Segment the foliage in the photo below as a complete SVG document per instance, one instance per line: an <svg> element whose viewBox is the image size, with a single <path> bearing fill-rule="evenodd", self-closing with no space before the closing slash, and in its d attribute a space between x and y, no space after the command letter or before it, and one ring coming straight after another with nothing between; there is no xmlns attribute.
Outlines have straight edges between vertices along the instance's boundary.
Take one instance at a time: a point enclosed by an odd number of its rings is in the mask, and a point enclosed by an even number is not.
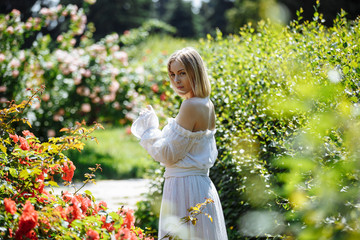
<svg viewBox="0 0 360 240"><path fill-rule="evenodd" d="M1 87L4 96L1 100L2 104L10 99L20 100L24 87L37 87L45 83L47 87L42 98L42 102L37 103L32 106L33 111L29 111L27 117L34 127L34 131L42 137L50 137L55 135L63 126L72 124L74 119L85 119L86 122L91 123L96 120L116 122L123 124L129 121L127 114L131 109L130 105L132 97L131 89L124 74L128 62L126 52L119 50L120 37L116 34L109 35L95 44L92 38L93 29L92 24L86 25L86 17L83 9L79 9L74 5L63 6L59 5L55 8L44 8L40 10L40 16L27 19L24 23L20 19L20 12L16 10L5 16L0 17L1 30L0 35L2 43L0 47L0 76L2 80ZM24 42L27 38L36 34L43 28L61 19L65 19L69 22L68 30L57 36L56 42L48 35L38 35L30 48L24 48Z"/></svg>
<svg viewBox="0 0 360 240"><path fill-rule="evenodd" d="M177 36L179 37L196 38L195 26L194 21L194 14L191 9L192 7L192 3L190 2L186 2L182 0L172 0L174 1L169 1L166 6L167 6L167 11L164 16L164 20L168 23L173 26L177 29Z"/></svg>
<svg viewBox="0 0 360 240"><path fill-rule="evenodd" d="M203 214L208 217L211 222L213 222L212 217L207 213L203 211L207 204L214 203L213 199L207 198L206 199L203 203L199 203L194 206L187 209L189 215L182 218L181 219L180 226L176 226L176 228L175 233L171 232L171 231L159 240L169 239L170 240L181 240L177 235L181 234L181 229L181 225L190 223L195 226L198 220L197 216L201 214Z"/></svg>
<svg viewBox="0 0 360 240"><path fill-rule="evenodd" d="M158 64L158 61L165 61L170 51L179 45L185 45L185 40L179 40L163 35L157 35L161 43L168 41L172 43L169 51L165 48L162 56L154 61L146 60L150 50L139 51L142 47L140 42L148 38L150 33L173 32L173 28L161 22L154 20L146 23L138 29L132 29L122 36L115 34L109 35L95 43L92 37L94 29L92 24L86 25L86 17L82 8L78 9L76 5L60 6L53 8L44 8L39 12L40 16L28 19L23 22L20 19L21 13L15 10L11 13L1 17L1 39L3 43L0 47L0 76L2 80L0 86L1 97L0 101L3 107L9 99L20 100L24 87L35 87L45 83L47 86L41 102L35 102L27 113L27 117L33 128L33 132L42 140L55 136L63 126L71 126L76 119L85 119L86 123L91 123L95 120L116 125L125 125L130 123L144 104L145 94L157 99L156 104L164 103L169 97L169 84L165 81L163 68L152 73L145 71L143 66ZM81 168L76 175L76 179L84 173L84 157L104 157L103 172L108 177L116 178L123 177L141 177L146 164L142 160L132 165L127 164L114 168L114 159L109 159L104 152L98 153L86 148L82 154L71 152L69 154L77 165ZM58 36L53 40L50 35L41 35L40 32L45 28L50 27L52 23L68 22L67 31ZM123 49L119 50L119 44L126 44L128 51L140 53L139 61L133 61L129 65L127 53ZM25 41L37 35L31 47L26 49ZM21 124L16 129L21 131ZM125 158L118 161L124 162Z"/></svg>
<svg viewBox="0 0 360 240"><path fill-rule="evenodd" d="M102 165L102 171L97 174L97 179L116 179L143 178L147 170L155 163L148 155L144 149L139 145L138 141L130 132L130 127L117 127L105 126L105 130L96 131L92 135L98 139L99 143L91 142L87 143L81 152L74 151L70 151L65 154L73 160L77 167L77 170L74 175L75 180L81 179L83 175L89 167L97 163Z"/></svg>
<svg viewBox="0 0 360 240"><path fill-rule="evenodd" d="M211 34L215 33L216 29L220 29L222 32L226 32L228 27L229 22L226 16L226 12L234 7L234 1L230 0L210 0L208 1L203 1L200 9L199 16L202 28L202 36L206 36L206 34Z"/></svg>
<svg viewBox="0 0 360 240"><path fill-rule="evenodd" d="M125 31L130 29L137 28L148 21L152 16L152 7L153 3L152 0L124 0L115 2L110 0L93 0L94 4L89 6L87 15L90 22L94 23L96 30L94 33L94 38L98 40L114 32L121 34ZM76 4L80 7L85 0L60 0L60 3L64 5L72 4Z"/></svg>
<svg viewBox="0 0 360 240"><path fill-rule="evenodd" d="M33 105L37 93L45 90L43 88L33 92L28 100L17 105L13 100L8 107L0 111L0 119L1 129L0 174L1 178L0 193L2 201L0 208L0 235L2 239L125 239L147 239L140 228L134 226L133 210L120 208L118 212L108 212L106 202L97 203L89 190L82 194L78 193L81 188L72 193L64 192L59 196L45 190L45 186L56 188L57 184L54 180L54 175L60 175L67 185L71 184L72 178L76 168L68 157L64 155L63 151L73 149L80 151L84 148L83 139L97 140L89 135L96 129L103 128L99 123L90 128L86 128L83 123L77 123L73 128L65 128L60 131L68 134L55 138L50 138L48 142L40 142L38 138L28 130L22 131L22 135L17 134L11 124L15 122L23 122L32 127L27 119L22 117L25 107ZM88 182L93 181L95 171L101 167L91 168L91 173L86 175L84 185Z"/></svg>
<svg viewBox="0 0 360 240"><path fill-rule="evenodd" d="M260 21L256 30L250 24L242 28L239 34L223 37L219 31L214 39L210 36L202 42L201 52L207 64L213 84L213 92L212 99L216 107L217 115L217 131L216 138L219 151L219 160L210 173L220 193L230 239L241 239L246 236L253 237L269 237L292 236L297 239L321 238L334 239L348 239L357 238L360 231L355 222L359 213L356 207L358 192L358 170L358 149L355 144L358 140L359 116L358 112L359 94L359 47L358 42L360 34L359 20L347 21L344 11L340 13L333 26L328 28L323 25L322 15L316 12L312 21L301 22L301 11L298 11L299 19L284 27L270 22ZM274 214L279 217L259 226L261 220L267 214L259 215L246 230L240 217L255 211Z"/></svg>
<svg viewBox="0 0 360 240"><path fill-rule="evenodd" d="M206 63L213 87L211 98L215 105L217 116L217 132L216 137L219 154L217 163L209 172L220 194L230 239L263 238L277 238L292 237L298 239L320 238L325 237L331 239L356 239L359 231L355 222L358 212L357 204L358 188L358 147L353 144L358 142L359 122L359 44L359 20L349 22L345 17L345 13L341 12L331 28L323 25L322 15L316 12L312 21L302 21L302 8L298 12L298 19L287 26L282 26L270 21L260 21L254 29L251 24L243 27L238 34L223 37L221 32L200 41L199 49ZM139 221L155 221L146 219L147 213L155 213L149 201L139 203ZM144 71L166 77L166 71L158 71L158 64L144 66ZM178 99L168 99L175 102L164 109L165 115L172 116L178 107ZM159 180L157 190L162 188ZM149 94L151 101L157 101Z"/></svg>
<svg viewBox="0 0 360 240"><path fill-rule="evenodd" d="M163 36L166 36L166 34L173 34L176 32L176 28L163 22L156 19L151 19L144 23L138 28L133 29L125 31L124 35L122 35L120 39L122 44L127 45L135 45L142 42L150 36L150 34L163 34Z"/></svg>

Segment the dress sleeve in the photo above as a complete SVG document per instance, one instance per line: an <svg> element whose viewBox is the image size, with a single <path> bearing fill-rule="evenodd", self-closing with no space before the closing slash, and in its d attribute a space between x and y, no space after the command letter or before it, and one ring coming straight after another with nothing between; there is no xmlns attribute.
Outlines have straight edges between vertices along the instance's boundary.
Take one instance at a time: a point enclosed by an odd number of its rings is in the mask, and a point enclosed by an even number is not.
<svg viewBox="0 0 360 240"><path fill-rule="evenodd" d="M167 125L163 131L156 129L152 128L145 132L140 141L140 143L155 160L165 165L166 166L170 166L183 159L190 150L195 139L180 133L176 131L172 125Z"/></svg>
<svg viewBox="0 0 360 240"><path fill-rule="evenodd" d="M151 111L149 111L144 114L139 116L134 122L131 127L131 131L133 135L134 135L138 138L142 138L140 137L148 130L152 128L158 128L159 126L159 121L157 116L153 109L151 107Z"/></svg>
<svg viewBox="0 0 360 240"><path fill-rule="evenodd" d="M140 116L133 124L131 128L132 133L137 137L141 139L140 144L155 160L165 165L166 166L170 166L174 164L185 157L185 155L189 152L193 142L195 141L190 132L186 130L181 128L174 120L170 122L166 125L162 131L158 128L159 124L158 119L154 111L150 111L145 114Z"/></svg>

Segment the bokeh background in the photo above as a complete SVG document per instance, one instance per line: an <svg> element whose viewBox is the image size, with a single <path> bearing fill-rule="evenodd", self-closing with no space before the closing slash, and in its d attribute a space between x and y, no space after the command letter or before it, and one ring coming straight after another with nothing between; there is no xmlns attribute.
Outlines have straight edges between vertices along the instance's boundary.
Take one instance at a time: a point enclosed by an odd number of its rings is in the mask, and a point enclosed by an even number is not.
<svg viewBox="0 0 360 240"><path fill-rule="evenodd" d="M171 53L182 47L191 46L199 50L207 66L213 89L211 98L217 108L217 132L216 137L219 153L218 161L211 171L211 176L220 194L230 239L360 239L360 231L358 221L359 213L359 122L360 28L359 24L360 2L355 0L338 1L256 0L210 0L206 1L164 0L86 0L82 1L1 0L0 6L0 103L3 108L12 100L19 102L28 94L27 88L36 88L44 84L46 88L40 100L32 105L26 116L32 124L32 131L43 140L62 134L59 130L84 119L89 125L96 121L104 125L106 129L95 132L100 144L89 142L83 151L66 153L76 166L75 178L80 180L89 167L101 162L103 171L96 174L98 179L152 178L152 183L145 200L138 203L136 213L138 224L143 228L150 227L156 230L162 189L162 168L149 157L130 133L129 127L142 107L152 104L160 118L161 126L166 125L166 118L175 116L182 99L173 94L167 78L166 62Z"/></svg>

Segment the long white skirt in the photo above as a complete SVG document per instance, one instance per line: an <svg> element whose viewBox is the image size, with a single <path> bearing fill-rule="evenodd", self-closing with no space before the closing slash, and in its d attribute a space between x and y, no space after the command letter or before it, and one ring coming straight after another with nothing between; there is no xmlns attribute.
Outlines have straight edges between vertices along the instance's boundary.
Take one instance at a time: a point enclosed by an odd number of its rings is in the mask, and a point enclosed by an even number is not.
<svg viewBox="0 0 360 240"><path fill-rule="evenodd" d="M169 233L179 237L184 240L228 240L223 213L219 197L215 187L209 177L205 176L187 176L185 177L172 177L165 179L161 208L159 226L159 240ZM188 209L195 206L199 203L203 203L207 198L211 198L214 202L206 205L203 212L207 213L213 218L213 223L208 217L203 214L197 216L198 219L195 226L190 223L182 224L180 219L189 215Z"/></svg>

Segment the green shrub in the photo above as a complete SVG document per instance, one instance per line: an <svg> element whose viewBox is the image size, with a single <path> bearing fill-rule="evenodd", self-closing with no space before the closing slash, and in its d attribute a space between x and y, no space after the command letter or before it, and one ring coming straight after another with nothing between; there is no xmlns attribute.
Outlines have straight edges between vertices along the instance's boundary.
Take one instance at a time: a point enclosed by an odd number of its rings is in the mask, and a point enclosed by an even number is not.
<svg viewBox="0 0 360 240"><path fill-rule="evenodd" d="M244 26L238 34L225 37L219 32L213 37L200 41L200 51L207 65L213 88L211 99L216 106L217 120L217 132L216 137L219 154L217 163L209 172L220 194L230 239L261 238L277 238L292 237L296 239L324 238L331 239L358 239L359 231L355 221L359 215L357 206L359 193L358 182L359 149L356 145L359 140L359 77L360 73L358 40L360 35L359 19L352 22L347 22L344 12L340 13L333 26L329 28L322 25L322 14L315 13L313 21L301 22L301 9L299 19L288 26L280 26L267 21L260 21L255 29L248 25ZM156 219L147 219L146 209L151 212L152 204L141 202L140 221L154 222ZM146 72L157 72L159 66L155 64L144 67ZM175 97L175 104L168 106L170 115L175 113L179 103ZM262 219L267 219L266 223L262 222L262 230L257 227ZM161 191L161 181L157 185Z"/></svg>
<svg viewBox="0 0 360 240"><path fill-rule="evenodd" d="M325 28L320 13L315 13L313 21L300 23L296 20L288 26L280 26L264 21L259 22L256 30L249 25L241 29L238 35L223 37L219 31L214 40L210 35L207 40L203 40L201 53L207 63L213 86L212 99L216 107L217 117L217 131L216 138L219 151L219 160L211 171L211 176L219 191L231 239L241 239L246 230L242 227L240 217L255 210L280 212L286 220L276 219L282 227L283 231L270 233L258 232L258 237L282 234L292 236L298 239L308 239L308 236L326 236L331 238L353 236L357 236L359 230L353 226L353 215L358 216L358 211L350 203L356 202L354 197L341 192L357 193L356 182L358 171L354 171L356 147L347 141L349 135L355 140L358 136L350 135L351 131L358 131L358 115L350 113L358 111L360 70L359 65L359 19L349 23L342 12L331 28ZM330 197L334 200L325 204ZM320 188L327 188L326 194ZM333 198L340 193L341 197Z"/></svg>

